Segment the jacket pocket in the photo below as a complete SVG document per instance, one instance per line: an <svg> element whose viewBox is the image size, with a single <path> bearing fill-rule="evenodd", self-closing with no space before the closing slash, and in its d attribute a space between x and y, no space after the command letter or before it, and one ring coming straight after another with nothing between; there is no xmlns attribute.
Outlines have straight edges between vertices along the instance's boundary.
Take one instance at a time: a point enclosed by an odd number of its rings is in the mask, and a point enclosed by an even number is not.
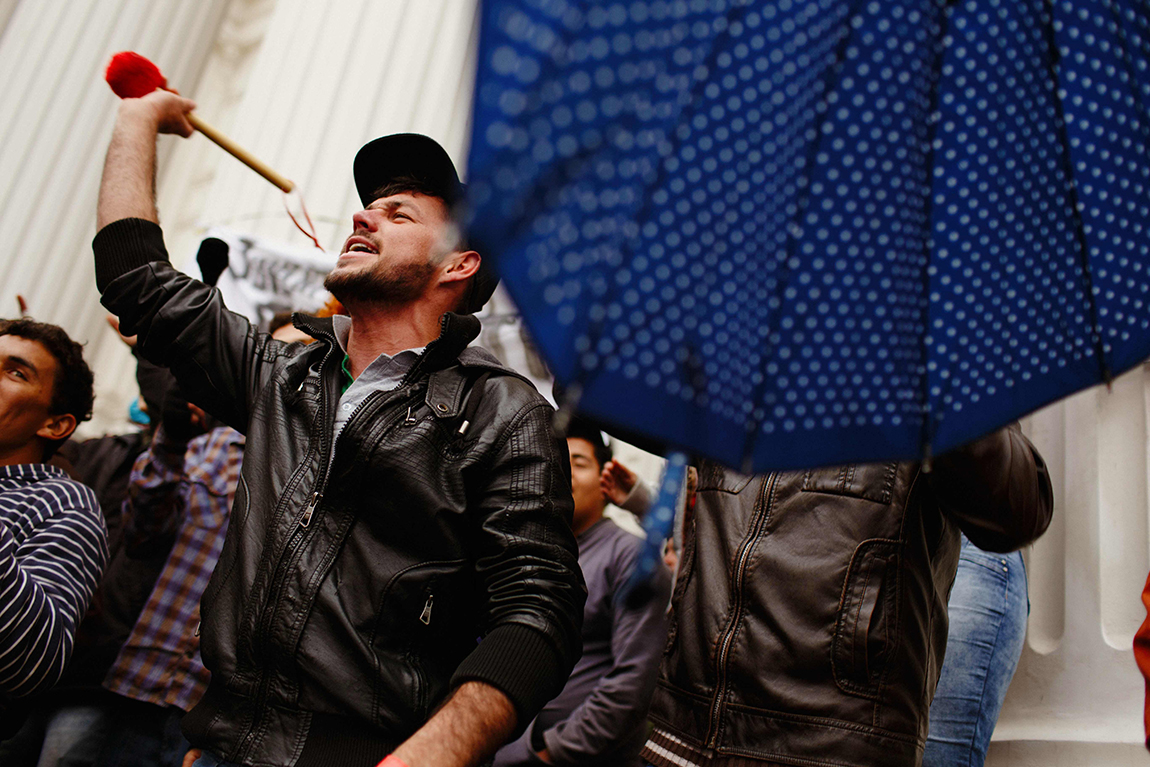
<svg viewBox="0 0 1150 767"><path fill-rule="evenodd" d="M890 503L898 468L896 461L883 464L852 464L807 471L804 477L802 490L858 498L885 505Z"/></svg>
<svg viewBox="0 0 1150 767"><path fill-rule="evenodd" d="M475 647L476 637L468 637L461 626L472 625L468 597L466 560L456 559L415 564L398 572L387 584L375 617L375 624L371 642L375 658L375 680L373 720L381 724L394 723L395 713L387 702L403 701L404 709L415 714L409 724L417 727L446 693L451 674L466 652Z"/></svg>
<svg viewBox="0 0 1150 767"><path fill-rule="evenodd" d="M832 667L836 682L841 689L851 694L874 699L879 696L887 667L894 655L898 640L899 598L899 580L901 543L894 541L879 539L861 542L854 552L843 589L832 646Z"/></svg>

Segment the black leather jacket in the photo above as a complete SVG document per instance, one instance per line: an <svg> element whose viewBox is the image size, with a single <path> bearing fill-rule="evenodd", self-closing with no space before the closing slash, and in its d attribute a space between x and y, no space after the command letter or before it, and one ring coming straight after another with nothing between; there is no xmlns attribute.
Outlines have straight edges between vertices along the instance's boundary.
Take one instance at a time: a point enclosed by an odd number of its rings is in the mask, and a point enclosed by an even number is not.
<svg viewBox="0 0 1150 767"><path fill-rule="evenodd" d="M224 308L218 292L171 269L156 225L128 219L113 223L96 235L97 275L105 305L119 316L125 333L139 333L142 354L171 367L188 396L226 423L247 432L247 451L223 553L202 601L202 656L213 677L207 694L183 722L189 741L234 762L263 765L374 764L418 727L455 684L470 679L485 681L509 694L524 724L561 688L580 652L580 626L585 593L569 524L572 504L565 446L552 432L550 406L525 382L481 349L464 349L479 331L475 317L444 314L441 332L395 391L372 393L350 418L332 451L332 420L340 392L342 356L328 321L297 317L296 325L319 340L310 346L276 342ZM479 392L475 380L488 373Z"/></svg>
<svg viewBox="0 0 1150 767"><path fill-rule="evenodd" d="M916 463L857 465L750 477L711 465L701 467L693 523L688 526L673 601L672 628L650 714L657 726L700 750L720 756L742 756L777 764L910 766L921 763L930 702L939 675L947 637L947 600L958 562L960 527L977 546L1009 551L1037 538L1049 524L1054 500L1043 460L1015 427L938 458L930 475Z"/></svg>

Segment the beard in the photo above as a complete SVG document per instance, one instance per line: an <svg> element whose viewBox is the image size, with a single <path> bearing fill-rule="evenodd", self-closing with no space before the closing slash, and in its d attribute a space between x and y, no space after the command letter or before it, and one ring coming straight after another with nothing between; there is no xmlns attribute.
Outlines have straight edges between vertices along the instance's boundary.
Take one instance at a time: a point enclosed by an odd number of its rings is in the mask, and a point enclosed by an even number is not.
<svg viewBox="0 0 1150 767"><path fill-rule="evenodd" d="M378 258L374 263L354 270L334 270L324 279L324 287L343 304L368 303L396 306L410 303L421 297L436 271L436 265L430 261L422 263L408 263L397 266L383 264Z"/></svg>

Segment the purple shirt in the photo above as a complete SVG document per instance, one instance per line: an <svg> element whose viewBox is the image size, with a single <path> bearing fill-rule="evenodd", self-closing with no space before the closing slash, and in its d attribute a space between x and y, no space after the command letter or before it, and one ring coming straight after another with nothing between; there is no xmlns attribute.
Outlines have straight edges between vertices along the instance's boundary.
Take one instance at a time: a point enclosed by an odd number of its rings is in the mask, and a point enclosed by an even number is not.
<svg viewBox="0 0 1150 767"><path fill-rule="evenodd" d="M644 541L604 518L578 536L579 561L588 589L582 633L584 651L560 695L547 704L520 739L504 747L496 754L495 767L541 764L532 754L542 741L555 765L599 764L626 767L640 764L638 755L646 737L646 717L666 639L671 574L661 567L653 581L654 595L636 608L626 605L620 595Z"/></svg>

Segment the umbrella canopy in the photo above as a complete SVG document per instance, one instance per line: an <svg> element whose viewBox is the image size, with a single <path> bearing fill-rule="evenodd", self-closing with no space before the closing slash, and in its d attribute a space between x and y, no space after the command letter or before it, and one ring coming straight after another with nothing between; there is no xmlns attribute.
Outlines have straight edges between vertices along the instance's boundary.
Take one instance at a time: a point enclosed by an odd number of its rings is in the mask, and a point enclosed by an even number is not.
<svg viewBox="0 0 1150 767"><path fill-rule="evenodd" d="M959 445L1060 397L1115 375L1150 355L1150 2L1132 0L880 0L635 0L626 3L565 0L485 0L483 8L469 174L471 238L496 265L558 380L579 395L578 409L612 426L745 469L762 470L929 455Z"/></svg>

